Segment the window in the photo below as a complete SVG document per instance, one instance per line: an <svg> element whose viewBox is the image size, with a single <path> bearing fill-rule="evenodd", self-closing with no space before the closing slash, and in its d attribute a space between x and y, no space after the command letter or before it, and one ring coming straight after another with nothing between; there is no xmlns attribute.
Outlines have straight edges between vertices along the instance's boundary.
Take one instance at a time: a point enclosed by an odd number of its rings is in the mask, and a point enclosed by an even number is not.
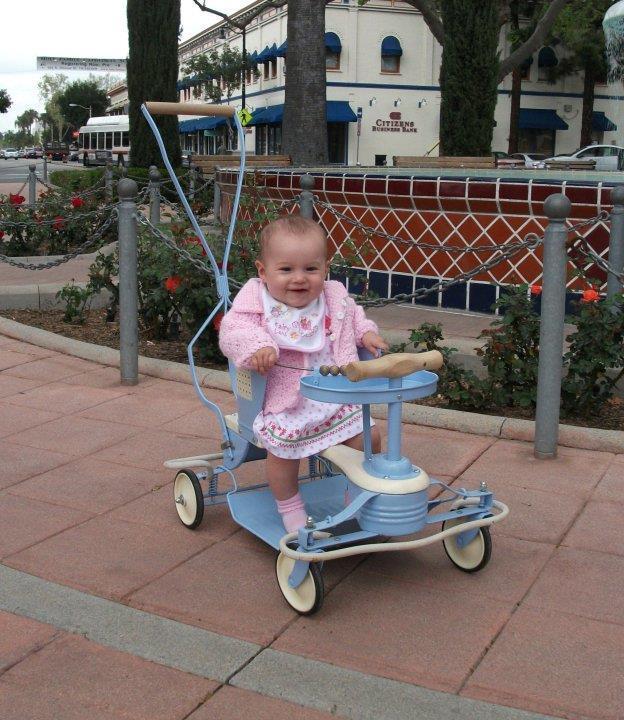
<svg viewBox="0 0 624 720"><path fill-rule="evenodd" d="M264 61L263 66L263 78L266 80L270 79L269 78L269 63Z"/></svg>
<svg viewBox="0 0 624 720"><path fill-rule="evenodd" d="M398 39L394 36L386 36L382 42L381 53L381 73L400 73L400 62L402 54L402 48Z"/></svg>
<svg viewBox="0 0 624 720"><path fill-rule="evenodd" d="M105 149L111 150L113 146L113 133L111 132L106 132L105 135Z"/></svg>
<svg viewBox="0 0 624 720"><path fill-rule="evenodd" d="M556 131L553 129L544 129L523 128L519 129L518 144L518 148L520 152L533 153L539 153L549 157L555 155L555 135Z"/></svg>
<svg viewBox="0 0 624 720"><path fill-rule="evenodd" d="M538 56L538 81L542 81L551 83L555 83L554 73L554 69L558 64L558 59L553 49L548 46L541 49Z"/></svg>
<svg viewBox="0 0 624 720"><path fill-rule="evenodd" d="M121 144L121 133L117 131L113 133L113 146L118 148Z"/></svg>
<svg viewBox="0 0 624 720"><path fill-rule="evenodd" d="M530 76L530 70L533 63L533 57L531 56L525 60L520 66L520 76L522 80L529 80Z"/></svg>
<svg viewBox="0 0 624 720"><path fill-rule="evenodd" d="M326 70L340 70L340 60L342 47L339 36L333 32L325 32L325 44L326 52L325 56L326 60Z"/></svg>
<svg viewBox="0 0 624 720"><path fill-rule="evenodd" d="M123 131L122 134L122 146L125 147L129 147L130 143L129 138L129 132L127 131Z"/></svg>
<svg viewBox="0 0 624 720"><path fill-rule="evenodd" d="M276 78L277 76L277 58L272 58L270 61L270 68L271 78Z"/></svg>

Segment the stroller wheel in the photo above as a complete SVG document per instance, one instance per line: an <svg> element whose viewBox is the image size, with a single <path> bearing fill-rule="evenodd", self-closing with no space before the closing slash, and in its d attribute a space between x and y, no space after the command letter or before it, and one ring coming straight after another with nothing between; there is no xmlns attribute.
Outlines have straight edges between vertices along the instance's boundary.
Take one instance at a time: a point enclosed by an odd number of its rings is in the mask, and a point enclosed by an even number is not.
<svg viewBox="0 0 624 720"><path fill-rule="evenodd" d="M487 565L491 556L492 544L490 532L488 527L479 527L475 537L465 546L459 547L457 543L458 535L448 537L442 540L446 554L454 565L465 572L471 573L479 571ZM466 518L458 518L445 521L442 526L442 530L467 522Z"/></svg>
<svg viewBox="0 0 624 720"><path fill-rule="evenodd" d="M319 563L310 563L307 573L302 583L296 588L291 587L288 582L289 577L295 564L295 560L279 553L276 562L276 573L278 584L283 595L288 604L301 615L312 615L321 608L324 597L324 584L321 569Z"/></svg>
<svg viewBox="0 0 624 720"><path fill-rule="evenodd" d="M174 481L174 500L176 509L179 517L183 524L190 529L194 529L199 526L203 519L204 507L204 503L203 494L199 480L194 472L189 469L179 470Z"/></svg>

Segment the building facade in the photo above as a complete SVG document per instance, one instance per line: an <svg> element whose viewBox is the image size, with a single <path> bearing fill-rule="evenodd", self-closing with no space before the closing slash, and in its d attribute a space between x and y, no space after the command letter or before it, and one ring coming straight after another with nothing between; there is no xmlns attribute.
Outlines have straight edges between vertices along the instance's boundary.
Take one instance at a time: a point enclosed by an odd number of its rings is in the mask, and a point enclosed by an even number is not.
<svg viewBox="0 0 624 720"><path fill-rule="evenodd" d="M355 0L334 0L326 9L326 54L329 150L330 163L338 165L392 165L392 155L437 155L439 134L440 89L439 79L442 51L419 12L399 0L373 0L360 8ZM523 66L520 124L520 150L550 155L575 151L580 142L583 75L566 76L553 83L548 80L563 51L559 48L544 47ZM245 28L246 51L258 71L246 73L245 104L254 116L246 132L246 151L258 154L281 154L281 127L287 59L287 7L267 8ZM198 54L222 49L225 44L242 49L243 35L220 22L180 44L179 52L181 73L178 85L181 103L202 101L201 90L184 70L185 63ZM622 145L617 127L623 99L618 85L597 85L594 109L594 141ZM213 154L225 148L236 150L219 122L182 122L182 148L201 154ZM500 83L492 150L508 150L511 80L511 74ZM507 31L503 27L500 38L501 57L510 53ZM238 87L229 103L242 108L242 93ZM234 14L235 18L262 4L261 0ZM110 101L121 102L115 95Z"/></svg>

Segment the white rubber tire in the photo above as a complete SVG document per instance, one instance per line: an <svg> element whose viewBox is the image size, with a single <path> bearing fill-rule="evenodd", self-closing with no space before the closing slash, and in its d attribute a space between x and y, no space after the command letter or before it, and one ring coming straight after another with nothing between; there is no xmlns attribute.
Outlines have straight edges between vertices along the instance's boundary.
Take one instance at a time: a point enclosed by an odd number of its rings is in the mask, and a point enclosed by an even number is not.
<svg viewBox="0 0 624 720"><path fill-rule="evenodd" d="M457 535L445 538L442 542L446 553L449 558L454 565L465 572L472 573L482 569L489 562L491 555L491 539L488 527L479 527L477 534L469 544L461 548L457 544ZM468 522L465 517L449 519L442 524L442 530Z"/></svg>
<svg viewBox="0 0 624 720"><path fill-rule="evenodd" d="M181 522L190 529L194 529L199 526L203 518L204 507L203 494L199 481L196 475L192 470L185 469L179 471L176 475L174 482L174 500L176 509Z"/></svg>
<svg viewBox="0 0 624 720"><path fill-rule="evenodd" d="M296 561L279 552L276 561L276 574L279 587L287 603L297 612L302 615L311 615L318 611L322 605L324 596L324 585L320 568L317 563L311 563L305 578L298 588L293 588L289 585L288 580Z"/></svg>

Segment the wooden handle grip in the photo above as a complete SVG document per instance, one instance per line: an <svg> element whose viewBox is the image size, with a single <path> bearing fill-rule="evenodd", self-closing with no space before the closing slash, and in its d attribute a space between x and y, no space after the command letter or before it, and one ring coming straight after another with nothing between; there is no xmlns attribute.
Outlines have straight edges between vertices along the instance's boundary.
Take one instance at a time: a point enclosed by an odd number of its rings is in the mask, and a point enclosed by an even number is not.
<svg viewBox="0 0 624 720"><path fill-rule="evenodd" d="M391 378L403 377L417 371L425 369L433 371L439 369L443 364L443 356L438 350L419 353L394 353L372 360L351 362L341 368L341 373L353 382L368 378L386 377Z"/></svg>
<svg viewBox="0 0 624 720"><path fill-rule="evenodd" d="M191 115L232 117L235 113L235 107L227 105L212 105L196 103L184 103L151 101L146 101L145 106L151 114L162 115Z"/></svg>

